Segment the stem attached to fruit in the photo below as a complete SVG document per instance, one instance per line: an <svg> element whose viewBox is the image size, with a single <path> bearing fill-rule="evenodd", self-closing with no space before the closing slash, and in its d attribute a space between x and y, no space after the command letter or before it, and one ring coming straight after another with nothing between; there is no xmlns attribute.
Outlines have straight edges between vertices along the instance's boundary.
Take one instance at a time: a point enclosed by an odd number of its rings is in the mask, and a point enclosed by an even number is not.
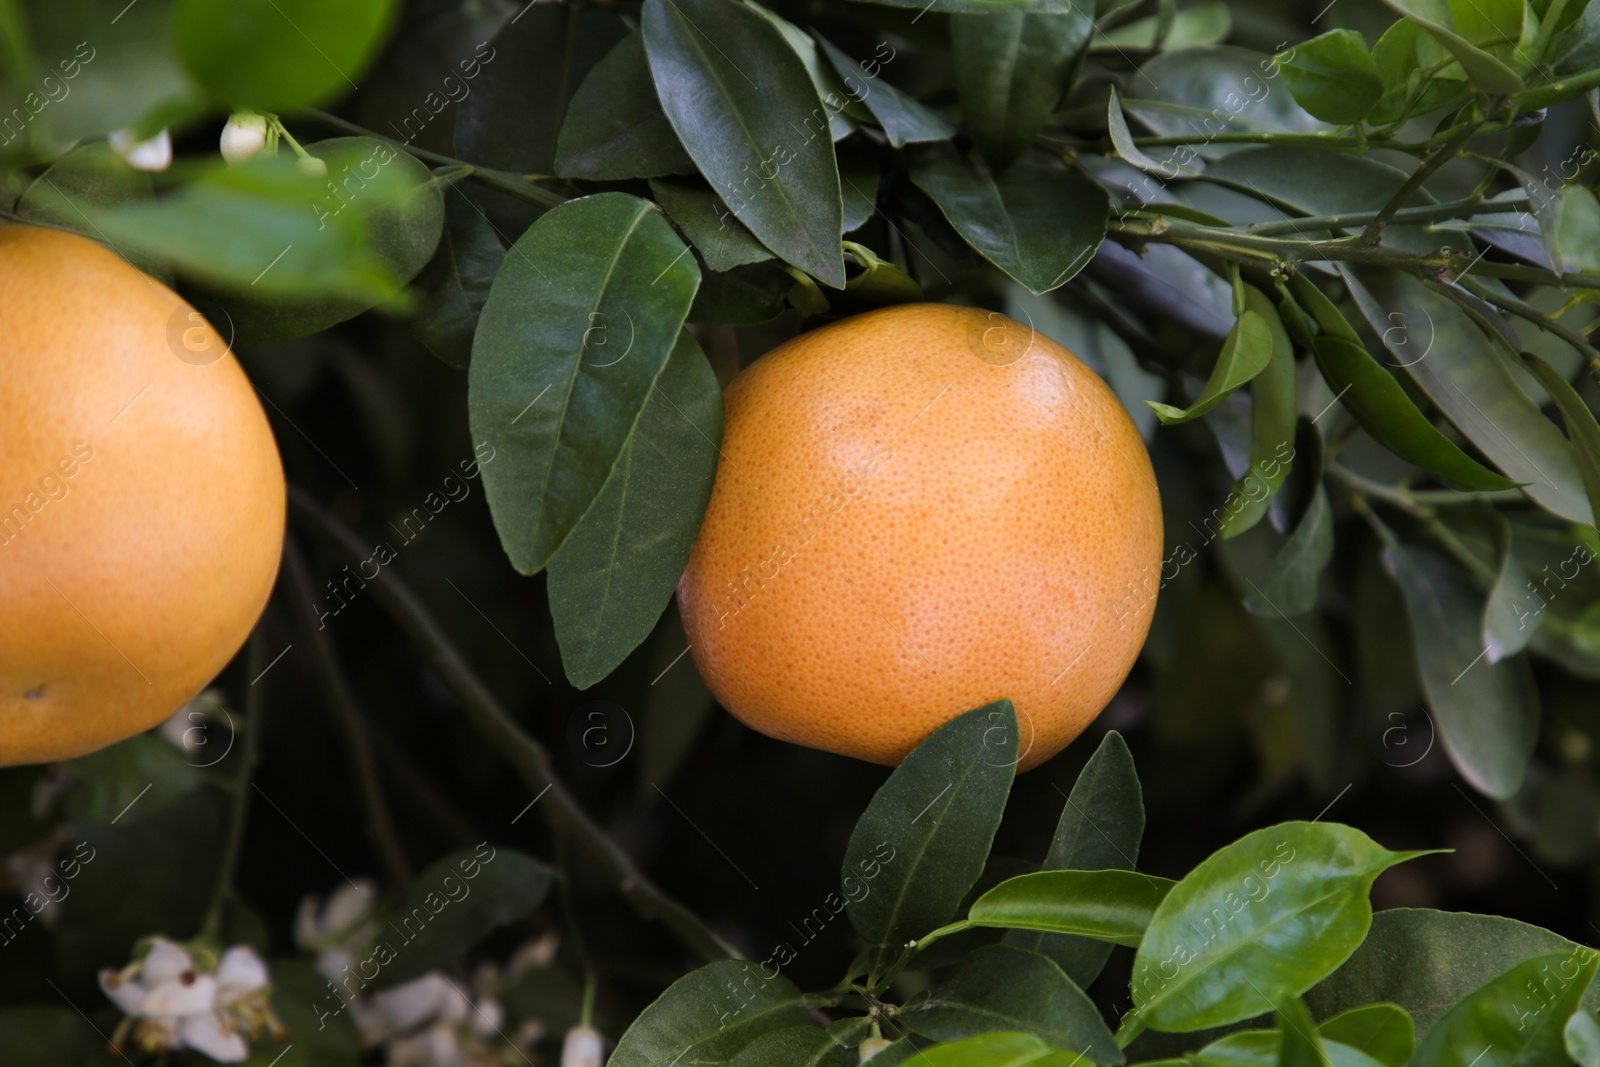
<svg viewBox="0 0 1600 1067"><path fill-rule="evenodd" d="M368 583L374 597L415 643L459 701L467 717L494 749L502 753L535 795L537 805L552 831L569 836L616 882L625 899L641 916L662 921L690 948L709 961L743 957L690 910L658 888L588 815L557 776L544 745L522 730L471 669L452 641L412 590L388 567ZM288 493L292 512L305 529L354 563L368 555L357 535L293 485Z"/></svg>
<svg viewBox="0 0 1600 1067"><path fill-rule="evenodd" d="M357 775L358 790L368 831L393 890L397 892L410 880L410 873L399 834L386 806L364 715L339 664L333 645L324 625L312 625L317 615L310 577L303 554L291 537L285 544L285 562L289 589L300 607L323 691L345 734Z"/></svg>
<svg viewBox="0 0 1600 1067"><path fill-rule="evenodd" d="M259 756L263 688L251 683L246 688L242 723L243 743L234 779L231 816L223 853L211 902L201 929L202 936L215 939L220 936L224 909L237 872L247 819L253 772ZM258 679L266 666L262 633L263 623L259 622L248 640L245 677Z"/></svg>

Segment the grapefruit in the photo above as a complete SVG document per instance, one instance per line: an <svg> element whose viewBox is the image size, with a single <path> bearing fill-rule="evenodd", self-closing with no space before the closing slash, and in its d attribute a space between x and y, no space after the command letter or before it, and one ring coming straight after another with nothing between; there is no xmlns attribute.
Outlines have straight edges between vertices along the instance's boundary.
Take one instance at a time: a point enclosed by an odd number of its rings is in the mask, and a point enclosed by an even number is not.
<svg viewBox="0 0 1600 1067"><path fill-rule="evenodd" d="M285 482L275 442L251 384L216 331L178 295L93 241L57 230L0 224L0 385L0 599L6 615L0 630L0 766L58 760L92 751L156 725L197 694L236 653L265 606L279 564L285 525Z"/></svg>
<svg viewBox="0 0 1600 1067"><path fill-rule="evenodd" d="M1154 608L1163 541L1159 496L1144 442L1115 394L1073 354L1028 326L980 309L917 303L862 314L793 338L756 360L728 385L722 453L707 513L677 595L693 659L719 702L748 726L777 739L893 765L946 720L1000 698L1012 698L1020 716L1019 767L1026 770L1055 754L1081 732L1118 690L1143 644Z"/></svg>

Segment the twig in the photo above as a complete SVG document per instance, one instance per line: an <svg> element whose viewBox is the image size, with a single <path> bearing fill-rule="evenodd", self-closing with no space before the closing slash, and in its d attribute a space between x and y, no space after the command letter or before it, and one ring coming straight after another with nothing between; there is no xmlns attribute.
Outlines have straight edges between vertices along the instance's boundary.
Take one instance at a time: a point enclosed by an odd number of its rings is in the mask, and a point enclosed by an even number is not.
<svg viewBox="0 0 1600 1067"><path fill-rule="evenodd" d="M1564 325L1551 316L1515 297L1500 293L1470 278L1461 278L1456 282L1479 298L1527 321L1561 339L1585 357L1592 370L1600 371L1600 352L1579 333Z"/></svg>
<svg viewBox="0 0 1600 1067"><path fill-rule="evenodd" d="M1527 206L1529 202L1526 198L1495 201L1475 199L1404 208L1395 211L1389 221L1393 224L1419 223L1469 217L1480 214L1512 212ZM1311 217L1300 217L1257 224L1250 227L1247 232L1260 236L1296 233L1307 230L1348 228L1369 223L1378 217L1378 211Z"/></svg>
<svg viewBox="0 0 1600 1067"><path fill-rule="evenodd" d="M237 873L248 813L251 778L259 756L263 698L263 687L252 683L247 686L243 711L243 744L232 787L234 791L230 820L212 899L202 926L202 936L220 937L224 907ZM265 622L258 622L248 641L245 676L257 680L266 664L262 631Z"/></svg>
<svg viewBox="0 0 1600 1067"><path fill-rule="evenodd" d="M624 897L642 916L661 920L690 948L709 961L740 957L740 953L682 904L657 887L587 814L558 777L542 744L522 730L488 690L414 592L388 567L368 583L375 599L408 634L456 696L472 725L512 766L537 797L541 814L555 832L567 834L615 881ZM353 561L365 558L366 551L354 532L295 487L290 488L291 513L313 534Z"/></svg>
<svg viewBox="0 0 1600 1067"><path fill-rule="evenodd" d="M1475 135L1485 121L1480 118L1463 125L1441 146L1423 161L1371 221L1367 223L1360 236L1360 240L1367 245L1377 245L1387 222L1424 183L1444 165L1454 159L1458 151Z"/></svg>
<svg viewBox="0 0 1600 1067"><path fill-rule="evenodd" d="M316 616L312 584L303 554L292 538L286 540L285 560L290 589L303 614L304 625L324 694L343 730L356 771L359 796L368 830L391 886L397 891L410 881L410 872L401 840L385 802L376 761L365 725L364 716L338 660L325 626L312 624Z"/></svg>

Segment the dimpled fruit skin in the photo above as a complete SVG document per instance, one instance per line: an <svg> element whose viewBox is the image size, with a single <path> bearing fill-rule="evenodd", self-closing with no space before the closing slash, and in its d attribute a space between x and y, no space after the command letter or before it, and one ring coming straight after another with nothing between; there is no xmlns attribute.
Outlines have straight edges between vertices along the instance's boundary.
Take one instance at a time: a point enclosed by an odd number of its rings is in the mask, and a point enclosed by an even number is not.
<svg viewBox="0 0 1600 1067"><path fill-rule="evenodd" d="M278 569L285 524L285 483L276 445L254 389L230 353L203 367L174 355L168 331L211 330L176 294L87 238L47 229L0 224L0 606L0 766L55 760L80 755L155 726L197 694L236 653L263 609ZM226 347L215 335L188 334L191 349L207 354Z"/></svg>
<svg viewBox="0 0 1600 1067"><path fill-rule="evenodd" d="M728 386L722 452L711 501L677 596L692 654L716 699L744 723L774 738L893 765L937 727L966 710L1009 696L1020 713L1020 769L1036 766L1074 739L1110 700L1131 668L1149 628L1163 543L1159 496L1144 443L1118 399L1097 376L1061 346L998 313L921 303L871 312L798 336L755 361Z"/></svg>

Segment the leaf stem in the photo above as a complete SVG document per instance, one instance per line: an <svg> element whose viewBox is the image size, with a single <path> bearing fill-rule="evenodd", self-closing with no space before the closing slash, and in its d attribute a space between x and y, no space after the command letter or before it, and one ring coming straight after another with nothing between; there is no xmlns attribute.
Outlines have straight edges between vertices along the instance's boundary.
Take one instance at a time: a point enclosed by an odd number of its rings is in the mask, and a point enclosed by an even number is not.
<svg viewBox="0 0 1600 1067"><path fill-rule="evenodd" d="M393 891L398 892L411 878L401 840L384 799L376 761L362 710L338 661L334 647L324 625L312 626L316 615L312 584L303 553L293 539L286 539L285 560L290 590L303 612L304 625L324 694L343 730L356 772L359 796L368 830Z"/></svg>
<svg viewBox="0 0 1600 1067"><path fill-rule="evenodd" d="M1465 146L1484 124L1484 118L1477 118L1460 126L1446 142L1424 160L1362 231L1360 239L1365 245L1377 245L1387 222L1423 184L1443 166L1455 158L1460 149Z"/></svg>
<svg viewBox="0 0 1600 1067"><path fill-rule="evenodd" d="M236 877L248 815L250 791L253 773L259 754L263 699L263 688L252 682L247 686L243 712L243 746L231 788L234 794L227 835L212 897L201 930L201 935L210 938L220 938L224 907ZM245 676L258 680L265 665L265 657L262 633L263 622L258 622L247 643Z"/></svg>
<svg viewBox="0 0 1600 1067"><path fill-rule="evenodd" d="M549 179L544 175L524 175L494 168L485 167L415 146L366 128L325 111L309 109L302 114L349 134L383 139L392 142L417 159L439 166L465 168L461 176L475 179L483 184L545 208L553 208L565 202L567 197L533 183Z"/></svg>
<svg viewBox="0 0 1600 1067"><path fill-rule="evenodd" d="M568 835L616 882L622 895L641 916L662 921L688 947L709 961L741 957L740 953L685 906L658 888L591 818L557 776L547 751L539 741L522 730L472 670L452 641L416 595L389 567L369 583L375 599L427 657L427 661L456 696L471 725L505 758L533 792L542 816L554 832ZM311 533L354 562L365 557L367 551L353 531L314 502L303 490L291 485L289 499L293 516Z"/></svg>

